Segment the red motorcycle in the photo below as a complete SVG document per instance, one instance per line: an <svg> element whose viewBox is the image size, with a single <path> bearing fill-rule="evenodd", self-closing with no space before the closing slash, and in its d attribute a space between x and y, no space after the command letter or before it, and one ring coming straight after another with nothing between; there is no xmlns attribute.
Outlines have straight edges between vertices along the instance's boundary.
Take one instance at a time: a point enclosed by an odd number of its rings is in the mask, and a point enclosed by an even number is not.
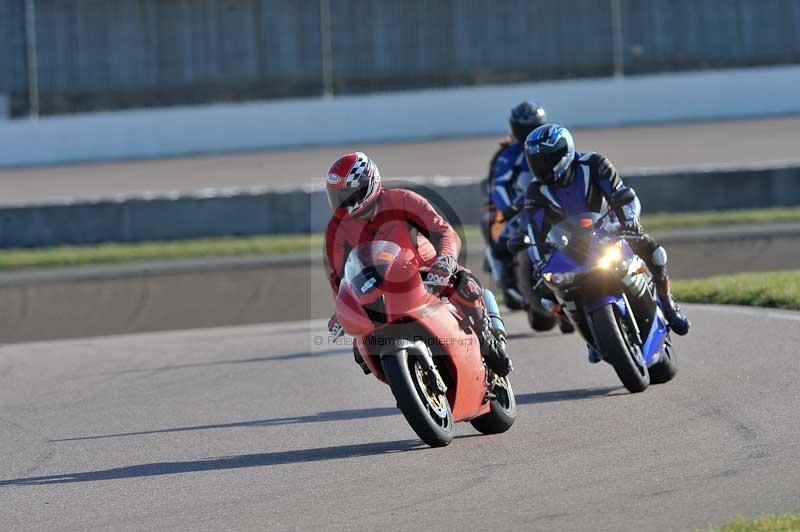
<svg viewBox="0 0 800 532"><path fill-rule="evenodd" d="M414 252L387 241L372 241L360 245L351 251L345 265L343 278L335 303L335 314L344 331L355 338L357 347L367 366L378 379L389 385L401 411L417 435L427 444L433 447L447 446L453 438L453 424L457 421L468 421L483 434L505 433L513 424L516 416L516 401L508 377L500 378L486 367L481 356L479 342L469 320L447 301L434 295L425 287ZM493 296L487 291L489 310L492 315Z"/></svg>

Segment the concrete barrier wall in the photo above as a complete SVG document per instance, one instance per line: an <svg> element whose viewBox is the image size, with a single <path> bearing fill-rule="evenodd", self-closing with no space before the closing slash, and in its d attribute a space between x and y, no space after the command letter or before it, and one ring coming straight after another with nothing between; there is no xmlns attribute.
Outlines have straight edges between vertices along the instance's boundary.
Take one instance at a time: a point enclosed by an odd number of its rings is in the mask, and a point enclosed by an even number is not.
<svg viewBox="0 0 800 532"><path fill-rule="evenodd" d="M320 249L306 256L275 260L264 258L187 261L182 264L103 266L55 271L11 272L0 273L0 298L3 302L0 324L0 342L5 343L189 328L236 325L330 317L332 310L331 290L323 272ZM715 234L659 234L655 236L669 249L671 278L676 279L748 271L800 268L800 226L781 230L753 231L748 235L725 233ZM469 248L465 262L488 287L494 288L490 276L482 272L482 249Z"/></svg>
<svg viewBox="0 0 800 532"><path fill-rule="evenodd" d="M218 236L322 232L331 216L323 189L264 189L208 191L192 195L134 196L106 201L0 208L0 247L25 247L106 242L130 242ZM647 213L666 211L673 212L800 205L800 166L774 165L677 171L641 172L624 176L625 182L637 190ZM481 198L478 179L446 179L438 178L388 182L389 186L413 187L433 201L437 195L448 204L463 224L478 224Z"/></svg>
<svg viewBox="0 0 800 532"><path fill-rule="evenodd" d="M537 99L564 124L575 128L651 122L729 118L800 112L797 88L800 84L800 66L777 67L639 76L400 92L329 98L315 98L244 104L229 104L50 117L37 120L16 120L0 123L0 167L82 161L108 160L326 144L504 133L497 117L505 116L513 105L524 99Z"/></svg>

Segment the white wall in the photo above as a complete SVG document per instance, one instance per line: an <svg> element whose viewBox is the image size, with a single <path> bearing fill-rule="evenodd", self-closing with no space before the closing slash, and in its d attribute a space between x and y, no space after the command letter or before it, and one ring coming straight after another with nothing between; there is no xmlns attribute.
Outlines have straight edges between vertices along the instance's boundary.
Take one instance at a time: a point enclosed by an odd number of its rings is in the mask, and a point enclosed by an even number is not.
<svg viewBox="0 0 800 532"><path fill-rule="evenodd" d="M331 98L287 100L242 104L229 104L61 116L49 118L0 122L0 166L30 165L74 161L105 160L325 144L501 133L508 110L522 99L536 99L565 125L589 127L637 123L739 117L800 112L800 66L765 68L491 86L401 92Z"/></svg>

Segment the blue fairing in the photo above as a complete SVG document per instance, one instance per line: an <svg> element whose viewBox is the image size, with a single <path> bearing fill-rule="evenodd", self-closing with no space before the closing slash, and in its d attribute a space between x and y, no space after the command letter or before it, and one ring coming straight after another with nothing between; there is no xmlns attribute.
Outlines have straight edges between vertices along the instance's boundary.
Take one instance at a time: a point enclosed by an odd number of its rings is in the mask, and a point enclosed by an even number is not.
<svg viewBox="0 0 800 532"><path fill-rule="evenodd" d="M617 306L622 317L627 315L627 307L624 300L621 296L609 295L610 296L605 296L586 305L586 312L590 313L608 304L613 304Z"/></svg>
<svg viewBox="0 0 800 532"><path fill-rule="evenodd" d="M565 254L557 250L556 249L551 255L543 271L552 273L561 272L581 272L586 270L585 266L580 265L571 259ZM535 247L529 248L529 253L532 261L537 259L532 255Z"/></svg>
<svg viewBox="0 0 800 532"><path fill-rule="evenodd" d="M656 317L653 321L651 329L642 347L643 356L648 367L658 361L657 356L663 349L668 332L668 327L660 308L657 308Z"/></svg>

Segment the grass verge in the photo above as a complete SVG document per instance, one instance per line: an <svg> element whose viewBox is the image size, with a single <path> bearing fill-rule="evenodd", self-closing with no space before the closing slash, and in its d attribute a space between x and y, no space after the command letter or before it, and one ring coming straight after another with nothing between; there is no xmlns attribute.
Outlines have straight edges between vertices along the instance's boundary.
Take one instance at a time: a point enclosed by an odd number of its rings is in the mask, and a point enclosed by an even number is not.
<svg viewBox="0 0 800 532"><path fill-rule="evenodd" d="M39 268L132 262L154 260L166 260L259 254L283 254L296 252L321 251L323 243L322 234L308 235L267 235L248 237L228 237L151 242L130 244L105 244L25 249L9 249L0 251L0 270ZM697 213L660 214L643 217L643 224L649 231L737 224L792 222L800 221L800 207L787 208L726 211L713 211ZM481 243L480 229L467 225L464 232L469 243Z"/></svg>
<svg viewBox="0 0 800 532"><path fill-rule="evenodd" d="M722 527L714 530L717 532L800 532L800 512L795 512L791 513L777 514L763 516L753 519L738 519Z"/></svg>
<svg viewBox="0 0 800 532"><path fill-rule="evenodd" d="M0 252L0 270L73 266L96 264L123 263L157 260L172 260L205 257L235 256L259 254L267 254L278 255L296 252L321 251L323 244L322 235L269 235L249 237L230 237L152 242L129 244L107 244L4 250Z"/></svg>
<svg viewBox="0 0 800 532"><path fill-rule="evenodd" d="M698 279L673 281L672 286L676 299L682 302L695 303L730 304L800 310L800 270L737 274Z"/></svg>
<svg viewBox="0 0 800 532"><path fill-rule="evenodd" d="M685 229L714 226L729 225L743 225L773 223L787 223L800 221L800 207L788 207L784 208L754 209L743 209L719 211L709 211L690 213L662 213L643 216L642 223L648 231L655 231L675 229Z"/></svg>

